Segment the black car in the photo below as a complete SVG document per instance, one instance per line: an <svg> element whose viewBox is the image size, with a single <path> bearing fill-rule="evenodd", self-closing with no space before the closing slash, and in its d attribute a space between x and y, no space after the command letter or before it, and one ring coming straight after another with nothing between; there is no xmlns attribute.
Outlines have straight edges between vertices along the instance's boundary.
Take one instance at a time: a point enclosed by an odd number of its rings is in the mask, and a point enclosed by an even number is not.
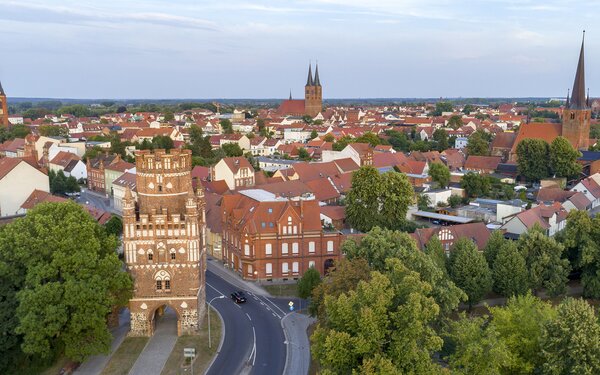
<svg viewBox="0 0 600 375"><path fill-rule="evenodd" d="M240 303L244 303L247 301L245 296L244 292L240 291L235 292L231 293L231 297L234 302L239 304Z"/></svg>

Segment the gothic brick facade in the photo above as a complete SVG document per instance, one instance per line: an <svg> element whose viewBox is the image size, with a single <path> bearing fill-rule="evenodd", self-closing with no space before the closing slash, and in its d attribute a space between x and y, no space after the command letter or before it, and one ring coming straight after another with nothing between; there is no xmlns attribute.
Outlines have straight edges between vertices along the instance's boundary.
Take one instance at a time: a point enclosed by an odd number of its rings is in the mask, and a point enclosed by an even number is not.
<svg viewBox="0 0 600 375"><path fill-rule="evenodd" d="M197 330L205 312L205 279L206 257L204 248L205 240L205 202L202 187L198 186L197 194L193 192L191 176L191 151L171 150L169 154L162 150L136 152L137 188L138 208L128 188L123 201L123 240L126 265L134 280L134 294L129 303L131 318L130 336L150 336L154 333L156 313L160 314L166 305L176 311L178 320L178 334L192 334Z"/></svg>

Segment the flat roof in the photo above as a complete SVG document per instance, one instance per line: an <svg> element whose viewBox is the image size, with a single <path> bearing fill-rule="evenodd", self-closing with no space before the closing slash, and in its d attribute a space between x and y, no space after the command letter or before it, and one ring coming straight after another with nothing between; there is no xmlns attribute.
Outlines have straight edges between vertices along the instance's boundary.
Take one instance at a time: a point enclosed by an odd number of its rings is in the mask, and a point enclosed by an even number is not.
<svg viewBox="0 0 600 375"><path fill-rule="evenodd" d="M414 213L413 212L413 216L417 216L426 218L431 219L435 219L453 222L464 224L474 221L474 219L466 217L449 215L425 211L418 211Z"/></svg>

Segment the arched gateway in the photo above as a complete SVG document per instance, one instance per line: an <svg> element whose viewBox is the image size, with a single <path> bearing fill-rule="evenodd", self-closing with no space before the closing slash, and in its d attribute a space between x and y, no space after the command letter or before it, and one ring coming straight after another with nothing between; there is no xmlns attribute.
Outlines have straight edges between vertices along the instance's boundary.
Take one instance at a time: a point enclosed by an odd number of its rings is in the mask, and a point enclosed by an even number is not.
<svg viewBox="0 0 600 375"><path fill-rule="evenodd" d="M193 192L191 176L191 152L174 150L167 154L164 150L157 150L153 153L146 151L136 151L137 208L132 192L128 189L123 200L123 240L126 265L134 280L134 292L129 304L131 319L130 336L150 336L154 333L157 315L161 315L164 308L168 306L174 310L177 316L177 335L195 333L205 313L205 276L206 257L204 249L204 209L205 205L202 186L198 186L197 194Z"/></svg>

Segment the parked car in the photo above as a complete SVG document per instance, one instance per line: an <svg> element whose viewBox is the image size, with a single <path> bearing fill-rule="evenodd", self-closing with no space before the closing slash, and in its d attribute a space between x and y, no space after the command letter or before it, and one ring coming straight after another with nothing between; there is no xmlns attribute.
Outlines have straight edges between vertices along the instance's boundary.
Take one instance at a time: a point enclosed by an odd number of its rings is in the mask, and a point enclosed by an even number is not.
<svg viewBox="0 0 600 375"><path fill-rule="evenodd" d="M231 293L231 297L234 302L239 304L241 303L245 303L247 300L245 296L244 292L240 291L236 291L236 292Z"/></svg>

